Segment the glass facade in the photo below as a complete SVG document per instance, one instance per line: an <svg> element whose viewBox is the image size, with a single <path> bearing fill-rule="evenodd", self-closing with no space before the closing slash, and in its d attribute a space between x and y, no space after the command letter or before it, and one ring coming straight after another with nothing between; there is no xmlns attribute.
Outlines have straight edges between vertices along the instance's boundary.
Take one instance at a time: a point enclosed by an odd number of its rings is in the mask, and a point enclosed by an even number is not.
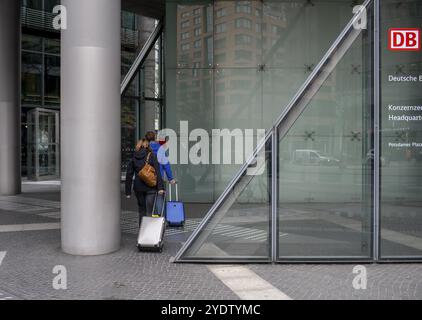
<svg viewBox="0 0 422 320"><path fill-rule="evenodd" d="M422 257L422 199L420 191L422 186L422 120L417 117L421 115L422 89L422 83L419 78L422 73L422 60L420 51L390 51L388 43L389 28L421 28L422 3L418 1L404 1L400 3L390 0L383 0L381 8L381 81L380 166L380 218L381 256L385 258L399 258ZM418 81L405 82L394 79L402 77L416 77ZM414 117L413 120L406 120L406 117Z"/></svg>
<svg viewBox="0 0 422 320"><path fill-rule="evenodd" d="M22 4L21 14L22 18L22 160L22 175L35 180L56 178L60 177L59 164L59 151L48 157L50 166L57 169L47 170L50 174L39 174L43 169L40 161L35 161L37 150L34 146L39 145L36 137L42 135L41 128L36 126L35 114L40 114L44 111L60 111L60 33L52 28L53 6L60 4L60 0L25 0ZM157 46L153 52L122 98L122 110L121 114L122 128L122 171L126 170L126 164L133 151L137 140L142 134L143 130L159 129L161 125L161 81L160 67L161 51L161 46ZM122 11L121 18L122 78L124 77L155 26L157 20L140 16L133 13ZM59 136L54 135L57 144L54 148L59 149ZM152 126L145 126L147 116L151 120ZM157 98L154 102L146 101L146 97ZM60 131L60 126L57 122L55 130ZM33 128L38 128L38 132L32 132ZM55 164L51 165L51 159L55 159ZM155 89L155 96L150 95Z"/></svg>
<svg viewBox="0 0 422 320"><path fill-rule="evenodd" d="M421 51L394 51L389 48L390 28L421 28L422 4L418 1L331 1L327 0L199 1L166 0L165 58L167 127L175 130L182 145L175 167L177 177L183 185L183 198L187 202L210 203L203 220L177 255L176 261L362 261L400 259L421 260L422 234L420 190L421 132ZM184 164L182 154L190 151L196 142L182 126L181 121L189 123L189 130L201 128L214 137L214 129L228 129L233 142L248 135L259 145L258 129L265 129L266 139L251 159L245 154L244 162ZM249 176L247 172L259 155L264 159L264 168L258 176ZM413 76L416 80L412 82L393 80L400 76ZM213 149L214 139L210 140L210 159L217 149ZM232 145L232 157L238 154L237 146Z"/></svg>
<svg viewBox="0 0 422 320"><path fill-rule="evenodd" d="M256 261L269 262L422 260L422 203L420 198L422 149L421 112L422 59L419 51L391 50L391 28L421 28L422 2L415 0L248 0L166 0L165 30L122 98L122 171L133 152L135 143L146 131L173 128L179 140L177 161L172 164L174 175L181 184L181 197L186 203L200 203L194 217L204 218L177 256L177 261ZM28 176L57 174L59 144L48 137L57 137L60 127L53 119L60 108L60 41L51 32L41 33L24 24L22 44L23 167ZM158 21L122 11L122 79L128 71ZM57 1L24 1L23 15L33 14L37 11L49 11ZM198 138L191 133L195 130L207 133L209 150L198 152ZM201 160L194 162L186 160L192 155ZM356 12L358 5L363 5L364 10Z"/></svg>

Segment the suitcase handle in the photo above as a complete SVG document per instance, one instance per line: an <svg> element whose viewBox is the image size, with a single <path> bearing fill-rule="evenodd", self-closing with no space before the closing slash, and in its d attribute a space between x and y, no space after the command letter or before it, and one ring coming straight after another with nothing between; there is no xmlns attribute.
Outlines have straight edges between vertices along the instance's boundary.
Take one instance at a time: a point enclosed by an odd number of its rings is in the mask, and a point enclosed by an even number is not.
<svg viewBox="0 0 422 320"><path fill-rule="evenodd" d="M157 198L157 197L161 196L163 197L163 201L161 210L160 217L163 217L165 204L165 194L162 194L162 195L157 192L155 195L154 202L152 210L152 214L150 215L153 217L157 217L154 215L156 206Z"/></svg>
<svg viewBox="0 0 422 320"><path fill-rule="evenodd" d="M177 182L175 183L176 195L175 193L176 198L176 202L179 202L179 195L178 188L178 184ZM169 183L169 200L171 203L172 199L172 185L173 184Z"/></svg>

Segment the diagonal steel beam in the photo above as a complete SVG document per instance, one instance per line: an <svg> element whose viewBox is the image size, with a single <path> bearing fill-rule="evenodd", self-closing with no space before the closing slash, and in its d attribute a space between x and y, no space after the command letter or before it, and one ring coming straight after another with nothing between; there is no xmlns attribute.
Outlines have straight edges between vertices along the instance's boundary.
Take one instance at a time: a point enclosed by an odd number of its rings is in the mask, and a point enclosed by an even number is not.
<svg viewBox="0 0 422 320"><path fill-rule="evenodd" d="M129 85L136 75L139 70L143 64L162 33L163 29L163 24L160 20L159 22L149 37L141 50L134 61L128 72L124 78L121 84L121 95L123 95L129 86Z"/></svg>
<svg viewBox="0 0 422 320"><path fill-rule="evenodd" d="M189 250L197 252L213 230L212 226L217 225L236 200L235 195L239 195L250 182L252 177L245 178L245 172L265 146L266 142L272 137L277 136L277 142L283 139L306 108L311 100L319 90L325 81L363 30L355 27L362 16L362 10L356 13L337 38L302 86L295 95L274 124L272 128L258 146L252 155L245 163L224 191L211 208L201 223L184 244L177 254L174 259L175 262L191 262L196 260L187 258L183 259L183 255ZM373 0L366 0L362 5L362 9L368 9ZM227 258L220 258L226 262ZM245 179L245 181L238 182L241 179ZM277 132L276 136L273 132Z"/></svg>

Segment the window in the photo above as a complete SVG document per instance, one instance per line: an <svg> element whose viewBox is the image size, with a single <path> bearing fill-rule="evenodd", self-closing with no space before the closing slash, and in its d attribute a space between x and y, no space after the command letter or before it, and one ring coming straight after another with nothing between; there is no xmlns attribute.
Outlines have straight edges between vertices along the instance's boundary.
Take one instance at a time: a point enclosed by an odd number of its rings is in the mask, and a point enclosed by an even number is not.
<svg viewBox="0 0 422 320"><path fill-rule="evenodd" d="M236 13L243 13L250 14L251 12L251 6L250 1L239 1L236 5Z"/></svg>
<svg viewBox="0 0 422 320"><path fill-rule="evenodd" d="M194 48L200 48L202 43L202 41L201 40L197 40L195 41L194 42Z"/></svg>
<svg viewBox="0 0 422 320"><path fill-rule="evenodd" d="M201 28L196 28L194 31L194 35L196 36L200 36L201 34Z"/></svg>
<svg viewBox="0 0 422 320"><path fill-rule="evenodd" d="M190 26L190 21L189 20L185 20L187 21L183 21L181 24L181 27L184 28L186 28Z"/></svg>
<svg viewBox="0 0 422 320"><path fill-rule="evenodd" d="M242 28L251 29L252 25L251 20L250 20L246 18L239 18L235 20L235 24L236 28Z"/></svg>
<svg viewBox="0 0 422 320"><path fill-rule="evenodd" d="M190 16L190 12L182 12L181 17L184 18L188 18Z"/></svg>
<svg viewBox="0 0 422 320"><path fill-rule="evenodd" d="M195 17L194 20L194 24L197 25L201 23L201 17Z"/></svg>
<svg viewBox="0 0 422 320"><path fill-rule="evenodd" d="M219 18L223 17L227 15L227 12L225 8L221 8L217 10L216 13L216 17Z"/></svg>
<svg viewBox="0 0 422 320"><path fill-rule="evenodd" d="M42 51L42 38L23 34L22 37L22 50L38 51Z"/></svg>
<svg viewBox="0 0 422 320"><path fill-rule="evenodd" d="M181 51L186 51L190 49L190 44L189 43L187 44L182 44L181 49L183 50Z"/></svg>
<svg viewBox="0 0 422 320"><path fill-rule="evenodd" d="M35 104L40 104L42 99L41 100L42 92L42 78L43 66L42 55L38 54L22 52L22 94L24 103Z"/></svg>
<svg viewBox="0 0 422 320"><path fill-rule="evenodd" d="M132 13L124 11L122 11L121 15L122 23L121 21L122 27L122 28L134 30L136 29L135 22L135 15Z"/></svg>
<svg viewBox="0 0 422 320"><path fill-rule="evenodd" d="M247 45L251 44L252 40L252 37L248 35L244 34L237 34L235 37L235 41L236 45Z"/></svg>
<svg viewBox="0 0 422 320"><path fill-rule="evenodd" d="M188 32L183 32L185 33L181 33L181 39L184 40L189 38L190 37L190 33Z"/></svg>
<svg viewBox="0 0 422 320"><path fill-rule="evenodd" d="M44 90L45 104L48 105L56 105L60 104L60 57L56 56L46 55L45 58L45 72L44 76L45 82L44 86L45 86Z"/></svg>
<svg viewBox="0 0 422 320"><path fill-rule="evenodd" d="M44 11L51 12L52 12L53 8L57 5L59 5L61 1L59 0L44 0Z"/></svg>
<svg viewBox="0 0 422 320"><path fill-rule="evenodd" d="M226 32L226 24L224 23L219 23L221 24L217 24L216 27L216 33L219 33Z"/></svg>
<svg viewBox="0 0 422 320"><path fill-rule="evenodd" d="M212 32L213 30L213 24L214 26L213 17L213 8L212 6L208 6L206 9L206 32Z"/></svg>
<svg viewBox="0 0 422 320"><path fill-rule="evenodd" d="M201 12L201 8L196 8L198 9L194 9L193 14L195 15L199 15Z"/></svg>
<svg viewBox="0 0 422 320"><path fill-rule="evenodd" d="M212 66L214 64L213 59L213 39L212 37L208 37L206 40L206 49L207 55L206 59L208 66Z"/></svg>
<svg viewBox="0 0 422 320"><path fill-rule="evenodd" d="M46 38L44 44L45 49L44 49L46 53L55 54L59 55L60 53L60 42L59 40L51 39Z"/></svg>
<svg viewBox="0 0 422 320"><path fill-rule="evenodd" d="M33 9L42 10L42 0L24 0L23 2L23 6L26 7Z"/></svg>

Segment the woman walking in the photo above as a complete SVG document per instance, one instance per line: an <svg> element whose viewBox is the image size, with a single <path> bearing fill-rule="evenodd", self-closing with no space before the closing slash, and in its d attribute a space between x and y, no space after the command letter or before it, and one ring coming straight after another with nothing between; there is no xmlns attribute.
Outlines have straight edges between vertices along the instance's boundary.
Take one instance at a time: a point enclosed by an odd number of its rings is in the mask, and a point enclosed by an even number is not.
<svg viewBox="0 0 422 320"><path fill-rule="evenodd" d="M139 211L139 227L143 216L149 215L152 213L155 199L161 197L165 193L163 181L161 176L160 167L156 156L150 147L149 142L145 139L138 141L133 158L129 161L127 169L125 194L127 198L130 198L131 194L133 188L137 200ZM147 163L155 169L156 181L156 185L152 187L150 186L139 177L138 173L143 169ZM160 206L157 202L156 210L158 211L152 214L158 214L162 211ZM135 176L134 183L133 180L134 174ZM161 207L163 205L160 200Z"/></svg>

